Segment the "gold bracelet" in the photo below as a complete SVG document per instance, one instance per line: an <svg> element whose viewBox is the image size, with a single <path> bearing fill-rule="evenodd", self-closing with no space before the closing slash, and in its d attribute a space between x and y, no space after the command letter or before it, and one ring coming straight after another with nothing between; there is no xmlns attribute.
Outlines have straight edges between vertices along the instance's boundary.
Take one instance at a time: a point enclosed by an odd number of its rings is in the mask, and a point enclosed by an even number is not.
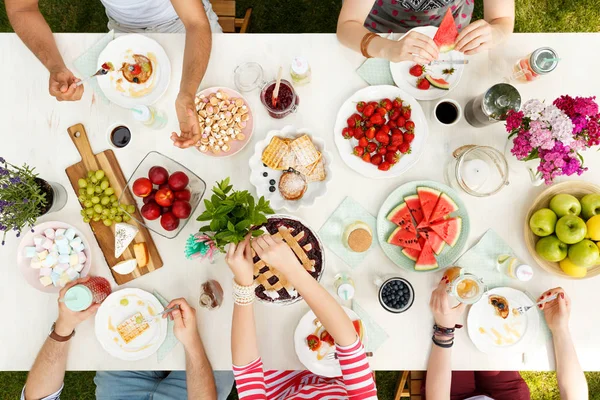
<svg viewBox="0 0 600 400"><path fill-rule="evenodd" d="M369 32L363 36L363 38L361 41L361 47L360 45L362 55L367 58L372 58L372 56L368 54L367 48L370 43L374 38L379 36L378 34L371 32Z"/></svg>

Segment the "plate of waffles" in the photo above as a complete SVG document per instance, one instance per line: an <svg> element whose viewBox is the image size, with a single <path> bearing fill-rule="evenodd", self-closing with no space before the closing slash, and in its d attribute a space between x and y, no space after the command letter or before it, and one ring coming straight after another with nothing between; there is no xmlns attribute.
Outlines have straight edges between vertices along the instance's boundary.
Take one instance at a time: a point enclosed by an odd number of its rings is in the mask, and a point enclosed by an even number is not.
<svg viewBox="0 0 600 400"><path fill-rule="evenodd" d="M276 214L269 217L266 223L254 229L262 229L266 233L280 237L289 245L304 268L315 280L320 281L325 267L325 254L323 245L317 233L296 217ZM270 304L285 305L293 304L303 299L300 295L281 273L264 262L253 251L254 276L256 287L255 292L258 299L262 302Z"/></svg>
<svg viewBox="0 0 600 400"><path fill-rule="evenodd" d="M282 129L269 131L264 140L258 142L255 146L255 151L249 162L250 170L250 181L256 188L258 196L263 196L270 201L272 209L285 209L289 211L295 211L302 207L312 206L318 198L324 196L327 192L327 186L332 177L331 164L332 156L326 149L324 140L305 129L297 129L292 126L286 126Z"/></svg>
<svg viewBox="0 0 600 400"><path fill-rule="evenodd" d="M151 318L164 310L164 308L155 296L143 290L134 288L129 288L114 292L105 299L98 311L95 318L95 334L104 349L112 356L127 361L143 359L155 353L166 338L167 330L167 320L161 317Z"/></svg>
<svg viewBox="0 0 600 400"><path fill-rule="evenodd" d="M110 42L100 54L97 61L97 69L108 66L109 72L104 76L98 76L97 82L103 92L110 101L124 108L131 108L136 105L150 105L155 103L166 91L170 83L171 69L170 61L163 47L153 39L139 34L127 34L119 37Z"/></svg>
<svg viewBox="0 0 600 400"><path fill-rule="evenodd" d="M301 319L296 328L294 335L294 344L296 353L301 363L314 374L327 377L337 377L342 376L339 361L333 356L336 351L335 343L332 338L317 318L313 311L309 310ZM363 324L358 315L351 309L341 306L345 312L352 321L355 329L364 347L366 347L368 340L367 333ZM308 343L309 336L314 336L319 339L313 351L309 346ZM315 340L315 338L310 338L310 340Z"/></svg>

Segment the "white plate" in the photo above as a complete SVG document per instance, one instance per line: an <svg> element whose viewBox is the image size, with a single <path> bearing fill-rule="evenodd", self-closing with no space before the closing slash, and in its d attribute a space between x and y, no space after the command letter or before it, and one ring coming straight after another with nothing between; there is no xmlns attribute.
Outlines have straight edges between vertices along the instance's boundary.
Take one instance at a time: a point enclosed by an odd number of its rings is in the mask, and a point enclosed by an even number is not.
<svg viewBox="0 0 600 400"><path fill-rule="evenodd" d="M416 98L418 100L434 100L442 97L446 95L458 85L464 69L464 65L460 64L448 64L432 65L426 66L427 73L436 78L442 78L451 84L449 90L438 89L432 86L427 90L421 90L416 87L417 77L412 76L409 72L410 68L416 64L414 61L403 61L398 63L390 63L390 70L394 81L397 86ZM457 61L466 59L464 54L454 50L446 53L440 53L438 60L452 60ZM433 38L439 28L432 26L418 27L411 30L421 33ZM447 68L454 68L455 72L451 75L443 75L442 71Z"/></svg>
<svg viewBox="0 0 600 400"><path fill-rule="evenodd" d="M271 202L271 207L275 210L285 209L292 212L297 210L301 207L308 207L313 205L317 198L324 196L327 192L327 185L332 178L331 164L332 156L326 149L324 140L320 137L313 135L308 129L297 129L292 126L286 126L280 130L273 130L268 132L265 139L258 142L255 146L255 151L249 162L250 170L250 181L256 188L258 196L263 196ZM276 182L276 188L283 172L264 167L262 161L262 154L264 150L275 136L290 138L296 138L306 134L309 136L318 150L322 153L326 176L325 181L313 182L309 183L306 192L300 200L295 201L285 200L277 189L274 193L269 191L270 186L269 181L273 178ZM262 176L264 172L268 173L267 177Z"/></svg>
<svg viewBox="0 0 600 400"><path fill-rule="evenodd" d="M127 361L143 359L155 353L166 338L167 330L167 319L157 318L150 324L150 328L126 345L115 328L121 323L140 311L145 318L151 316L151 311L155 314L162 312L164 308L154 295L140 289L130 288L113 292L102 304L95 317L95 334L104 349L112 356ZM123 299L128 299L128 305L124 306L119 303Z"/></svg>
<svg viewBox="0 0 600 400"><path fill-rule="evenodd" d="M171 68L170 61L164 49L155 41L138 33L121 36L110 42L100 54L97 63L98 70L106 62L111 62L116 70L104 76L96 77L98 84L108 99L121 107L130 108L136 105L150 105L154 103L166 92L170 82ZM141 54L153 59L152 54L156 60L152 62L153 73L149 80L143 84L136 84L130 83L124 79L122 74L119 70L123 62L131 62L131 54ZM119 91L117 81L120 77L123 82L121 86L124 91Z"/></svg>
<svg viewBox="0 0 600 400"><path fill-rule="evenodd" d="M316 328L313 322L316 317L313 311L311 310L302 317L297 326L294 335L294 343L296 353L301 363L309 370L313 373L321 376L330 377L338 377L342 376L341 368L337 359L327 360L318 360L316 352L310 350L306 343L306 337L315 332ZM352 321L360 319L354 311L345 307L342 307ZM331 353L335 352L335 346L331 346L323 342L322 347L323 350L327 349L327 353ZM363 324L364 333L362 343L365 348L368 341L368 336L366 330ZM319 333L325 329L322 327Z"/></svg>
<svg viewBox="0 0 600 400"><path fill-rule="evenodd" d="M467 321L467 327L469 336L477 348L483 353L522 353L527 351L536 341L540 327L540 317L538 311L533 309L522 315L513 315L513 309L522 306L534 305L534 303L524 292L508 287L498 287L490 290L476 303L469 310ZM504 319L497 315L494 307L490 304L488 299L490 295L497 295L505 297L508 302L510 310L509 316ZM496 337L492 332L493 328L503 336L503 343L496 342ZM514 330L517 334L511 334L508 330ZM511 339L513 343L508 343L505 339Z"/></svg>
<svg viewBox="0 0 600 400"><path fill-rule="evenodd" d="M368 86L356 92L342 104L338 113L334 130L334 139L342 159L351 168L365 177L378 179L398 177L407 171L416 164L424 148L428 134L428 124L422 109L416 99L401 89L390 85ZM381 171L374 165L365 162L359 157L352 154L354 148L357 144L356 139L344 139L342 135L343 128L347 126L346 120L356 111L356 104L360 101L379 101L385 98L394 99L400 97L404 105L409 104L412 110L411 120L415 122L415 138L411 145L412 152L401 157L400 161L388 171Z"/></svg>
<svg viewBox="0 0 600 400"><path fill-rule="evenodd" d="M17 264L24 278L31 286L40 291L50 293L57 293L62 289L53 285L44 287L39 280L39 269L31 268L30 263L31 259L24 256L24 247L30 246L34 246L33 239L35 235L43 234L44 230L49 228L56 229L62 228L67 229L71 228L75 230L77 236L81 238L85 247L84 252L86 257L86 261L80 274L81 278L87 276L90 270L92 258L90 245L85 236L77 229L71 225L63 222L55 221L48 221L40 224L33 227L34 232L28 231L21 240L17 249Z"/></svg>

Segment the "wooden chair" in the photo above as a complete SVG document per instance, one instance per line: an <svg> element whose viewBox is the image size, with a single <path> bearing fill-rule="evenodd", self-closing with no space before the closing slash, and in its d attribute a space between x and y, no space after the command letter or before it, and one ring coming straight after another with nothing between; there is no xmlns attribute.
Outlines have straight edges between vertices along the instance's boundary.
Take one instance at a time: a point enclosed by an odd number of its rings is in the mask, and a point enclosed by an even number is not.
<svg viewBox="0 0 600 400"><path fill-rule="evenodd" d="M222 28L225 33L246 33L248 29L252 12L252 7L246 10L244 18L236 18L236 4L235 0L210 0L212 5L213 9L219 18L219 22Z"/></svg>
<svg viewBox="0 0 600 400"><path fill-rule="evenodd" d="M422 400L421 392L421 388L422 382L424 378L424 371L401 371L397 388L394 400L399 400L402 398L408 398L411 400Z"/></svg>

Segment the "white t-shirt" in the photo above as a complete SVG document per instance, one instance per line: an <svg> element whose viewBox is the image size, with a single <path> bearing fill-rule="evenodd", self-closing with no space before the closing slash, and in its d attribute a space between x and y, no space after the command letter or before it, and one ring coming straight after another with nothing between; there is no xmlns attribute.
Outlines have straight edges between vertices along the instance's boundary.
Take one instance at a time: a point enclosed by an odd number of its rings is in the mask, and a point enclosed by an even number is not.
<svg viewBox="0 0 600 400"><path fill-rule="evenodd" d="M129 27L142 28L154 27L177 19L178 15L172 5L171 0L101 0L106 9L107 16L118 23ZM206 10L213 14L212 8L208 0L203 0L204 6ZM209 20L214 16L208 15ZM214 19L217 19L215 14Z"/></svg>

